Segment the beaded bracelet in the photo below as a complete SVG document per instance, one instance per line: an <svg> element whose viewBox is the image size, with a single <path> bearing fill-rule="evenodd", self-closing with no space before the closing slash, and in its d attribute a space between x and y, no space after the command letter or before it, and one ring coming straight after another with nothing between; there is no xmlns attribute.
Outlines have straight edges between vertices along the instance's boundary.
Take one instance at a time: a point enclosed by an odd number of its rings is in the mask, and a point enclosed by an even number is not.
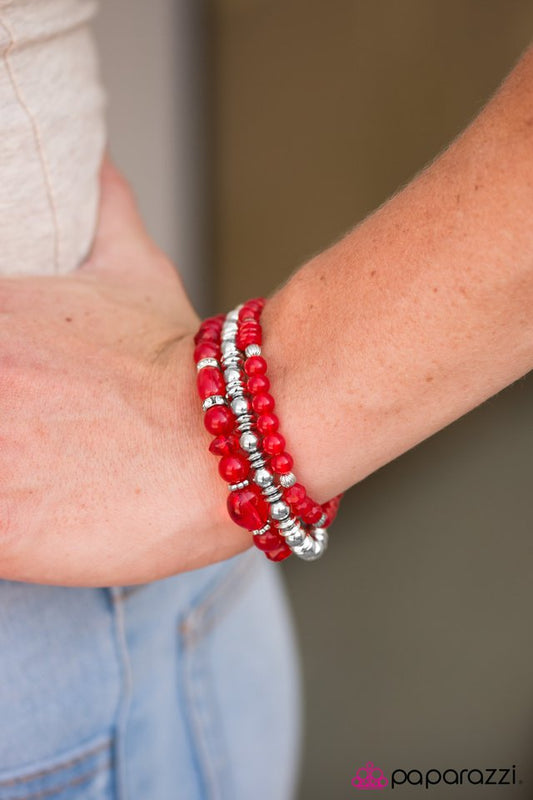
<svg viewBox="0 0 533 800"><path fill-rule="evenodd" d="M266 375L267 365L261 354L261 336L260 316L264 305L263 298L247 302L225 316L221 315L203 321L195 338L194 358L198 371L198 390L203 403L205 428L215 435L209 450L220 458L219 473L227 481L230 492L227 504L229 513L233 521L252 532L254 544L272 561L281 561L293 553L305 560L317 560L327 548L328 536L325 526L334 520L342 494L321 505L310 498L291 470L294 460L285 450L285 438L278 432L279 420L273 412L275 404Z"/></svg>

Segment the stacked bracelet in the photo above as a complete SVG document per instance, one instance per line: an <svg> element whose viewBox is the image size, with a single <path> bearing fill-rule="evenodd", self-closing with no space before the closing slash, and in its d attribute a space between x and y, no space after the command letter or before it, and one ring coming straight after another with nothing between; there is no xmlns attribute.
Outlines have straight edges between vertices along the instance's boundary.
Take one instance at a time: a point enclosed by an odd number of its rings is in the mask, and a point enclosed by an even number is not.
<svg viewBox="0 0 533 800"><path fill-rule="evenodd" d="M326 526L334 520L342 494L321 505L311 499L292 471L293 459L285 448L285 440L279 431L279 420L274 413L275 401L271 394L266 362L261 353L262 332L260 322L264 299L255 299L226 314L204 320L196 336L194 356L198 371L198 390L203 403L205 428L215 436L209 451L220 457L219 472L227 482L230 492L227 504L230 516L236 523L252 532L254 544L272 561L281 561L292 553L305 560L317 560L327 548L328 537Z"/></svg>

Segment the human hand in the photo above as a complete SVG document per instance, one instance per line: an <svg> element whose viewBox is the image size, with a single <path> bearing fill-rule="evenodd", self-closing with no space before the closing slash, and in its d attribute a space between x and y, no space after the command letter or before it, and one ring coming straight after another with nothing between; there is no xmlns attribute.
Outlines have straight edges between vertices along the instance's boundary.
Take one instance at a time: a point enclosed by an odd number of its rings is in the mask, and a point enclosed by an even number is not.
<svg viewBox="0 0 533 800"><path fill-rule="evenodd" d="M0 578L63 585L106 585L145 582L227 558L250 546L252 537L229 521L224 507L226 491L207 448L209 440L196 394L192 338L199 321L187 297L177 271L147 235L126 182L108 161L103 164L100 218L91 256L80 268L64 276L0 277Z"/></svg>

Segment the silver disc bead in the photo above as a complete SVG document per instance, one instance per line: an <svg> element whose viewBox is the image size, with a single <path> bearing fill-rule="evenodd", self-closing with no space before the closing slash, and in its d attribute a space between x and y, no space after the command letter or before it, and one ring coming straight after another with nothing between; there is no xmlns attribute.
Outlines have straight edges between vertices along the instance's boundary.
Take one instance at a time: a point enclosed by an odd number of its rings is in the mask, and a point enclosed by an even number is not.
<svg viewBox="0 0 533 800"><path fill-rule="evenodd" d="M196 366L198 371L199 371L206 367L212 367L219 368L219 362L214 358L208 357L210 358L204 358L198 361Z"/></svg>
<svg viewBox="0 0 533 800"><path fill-rule="evenodd" d="M212 396L208 397L203 401L202 406L204 412L213 406L218 405L226 405L226 401L225 397L217 395Z"/></svg>

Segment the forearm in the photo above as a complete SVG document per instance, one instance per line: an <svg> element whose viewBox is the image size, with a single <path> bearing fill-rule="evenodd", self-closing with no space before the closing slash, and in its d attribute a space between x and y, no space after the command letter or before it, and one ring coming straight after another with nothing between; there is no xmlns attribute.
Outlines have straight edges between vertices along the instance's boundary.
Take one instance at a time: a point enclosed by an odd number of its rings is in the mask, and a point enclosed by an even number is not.
<svg viewBox="0 0 533 800"><path fill-rule="evenodd" d="M320 501L341 491L457 418L526 373L533 365L533 55L531 49L483 112L437 161L347 236L304 266L271 298L264 311L265 352L278 410L299 478Z"/></svg>

